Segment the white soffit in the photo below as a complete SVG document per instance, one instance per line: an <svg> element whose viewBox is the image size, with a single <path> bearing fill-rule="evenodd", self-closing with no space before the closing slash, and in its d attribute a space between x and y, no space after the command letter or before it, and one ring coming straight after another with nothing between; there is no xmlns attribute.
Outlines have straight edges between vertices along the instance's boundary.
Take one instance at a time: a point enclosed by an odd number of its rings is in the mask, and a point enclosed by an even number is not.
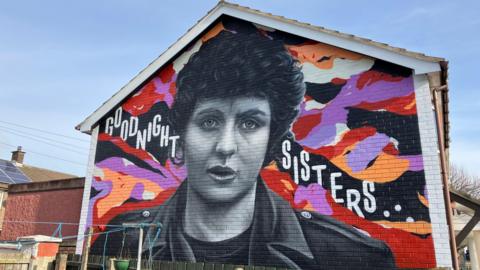
<svg viewBox="0 0 480 270"><path fill-rule="evenodd" d="M222 15L228 15L240 19L313 40L379 59L412 69L415 74L423 74L442 70L438 61L428 61L362 42L349 38L320 31L313 26L264 13L224 2L219 2L219 4L215 7L163 53L155 60L130 81L81 123L76 128L82 132L90 133L96 123L136 89L146 80L174 57L178 53L186 47L189 43L195 39Z"/></svg>

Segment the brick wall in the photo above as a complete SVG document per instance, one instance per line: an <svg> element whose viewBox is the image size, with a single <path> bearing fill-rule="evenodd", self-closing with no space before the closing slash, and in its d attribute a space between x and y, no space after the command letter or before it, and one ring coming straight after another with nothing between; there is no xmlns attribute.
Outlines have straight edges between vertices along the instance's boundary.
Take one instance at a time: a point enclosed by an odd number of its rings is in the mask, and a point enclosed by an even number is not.
<svg viewBox="0 0 480 270"><path fill-rule="evenodd" d="M398 268L451 267L450 250L441 182L436 129L428 82L425 75L413 75L411 70L376 59L245 22L224 18L181 54L161 69L131 96L104 118L95 129L82 211L80 234L91 224L105 224L97 227L92 252L102 254L104 245L114 257L127 250L135 254L138 229L127 229L126 233L116 231L119 224L140 222L157 225L146 230L145 242L153 241L150 254L156 259L217 262L303 268L341 268L353 265L358 269L387 268L391 261ZM282 124L293 136L283 136ZM245 249L230 249L248 243ZM127 242L121 248L123 236Z"/></svg>
<svg viewBox="0 0 480 270"><path fill-rule="evenodd" d="M431 102L430 88L426 76L419 75L415 77L415 83L420 132L422 144L422 148L425 170L425 176L429 193L430 206L430 216L432 224L437 224L437 226L432 226L433 230L432 234L435 241L437 262L441 266L449 266L451 263L451 255L450 250L448 228L445 224L446 220L446 212L442 188L443 188L440 172L439 147L438 145L436 123L434 116L433 106Z"/></svg>
<svg viewBox="0 0 480 270"><path fill-rule="evenodd" d="M61 180L46 182L11 185L9 189L8 197L5 203L5 213L3 227L0 234L0 240L16 240L18 237L32 235L44 235L51 236L58 227L54 224L43 224L43 222L48 223L58 222L79 224L84 178L77 179ZM78 225L66 224L62 226L62 236L76 236L78 229Z"/></svg>

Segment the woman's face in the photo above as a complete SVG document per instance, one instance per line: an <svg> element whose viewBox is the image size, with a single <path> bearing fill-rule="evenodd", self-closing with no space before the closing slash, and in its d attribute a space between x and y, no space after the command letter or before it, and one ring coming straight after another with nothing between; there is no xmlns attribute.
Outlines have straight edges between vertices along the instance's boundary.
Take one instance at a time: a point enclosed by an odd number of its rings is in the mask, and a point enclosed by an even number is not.
<svg viewBox="0 0 480 270"><path fill-rule="evenodd" d="M271 110L267 100L253 97L235 97L233 98L215 98L202 100L197 103L186 127L184 148L185 158L188 174L188 188L208 202L231 202L245 195L255 187L258 175L263 163L267 149L270 131Z"/></svg>

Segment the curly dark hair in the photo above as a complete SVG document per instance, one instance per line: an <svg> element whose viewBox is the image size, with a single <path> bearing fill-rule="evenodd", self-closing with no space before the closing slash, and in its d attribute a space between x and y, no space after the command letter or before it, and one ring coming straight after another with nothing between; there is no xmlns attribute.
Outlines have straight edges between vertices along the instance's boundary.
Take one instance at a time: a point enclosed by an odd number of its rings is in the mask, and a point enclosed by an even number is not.
<svg viewBox="0 0 480 270"><path fill-rule="evenodd" d="M294 59L286 49L282 41L272 40L258 32L254 33L236 33L224 30L203 44L199 50L191 56L188 62L179 73L177 79L177 92L170 116L170 123L174 130L182 136L196 104L199 100L213 98L227 98L245 96L265 98L269 103L272 112L270 134L264 166L276 158L278 152L277 147L283 139L294 137L289 130L299 111L299 106L303 99L305 92L305 85L303 81L303 74L297 60Z"/></svg>

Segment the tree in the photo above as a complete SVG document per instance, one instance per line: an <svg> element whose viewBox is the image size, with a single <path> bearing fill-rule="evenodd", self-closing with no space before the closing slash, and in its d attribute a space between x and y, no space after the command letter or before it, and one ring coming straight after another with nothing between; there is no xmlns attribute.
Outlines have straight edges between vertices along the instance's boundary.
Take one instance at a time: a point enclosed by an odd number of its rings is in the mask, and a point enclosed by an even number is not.
<svg viewBox="0 0 480 270"><path fill-rule="evenodd" d="M452 190L462 192L467 194L476 199L480 199L480 177L469 173L463 168L452 164L450 167L450 173L449 177L450 181L450 187Z"/></svg>

